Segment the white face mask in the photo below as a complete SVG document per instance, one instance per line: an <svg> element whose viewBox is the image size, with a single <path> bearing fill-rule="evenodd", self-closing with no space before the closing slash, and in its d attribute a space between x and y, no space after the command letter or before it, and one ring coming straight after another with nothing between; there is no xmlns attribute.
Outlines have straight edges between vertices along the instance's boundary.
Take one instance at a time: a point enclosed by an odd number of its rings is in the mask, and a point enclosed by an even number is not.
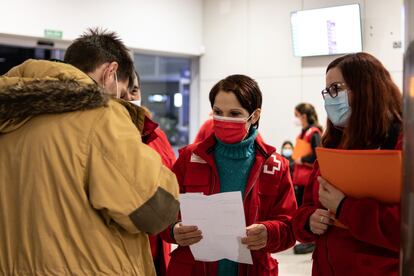
<svg viewBox="0 0 414 276"><path fill-rule="evenodd" d="M232 123L245 122L246 124L246 131L248 132L250 128L251 124L249 121L252 118L255 111L248 117L246 118L237 118L221 116L217 115L213 115L213 119L216 120L220 121L224 121Z"/></svg>
<svg viewBox="0 0 414 276"><path fill-rule="evenodd" d="M130 101L131 103L137 106L141 106L141 100L134 100Z"/></svg>
<svg viewBox="0 0 414 276"><path fill-rule="evenodd" d="M298 127L302 127L302 125L301 120L297 117L295 117L294 121L294 125Z"/></svg>
<svg viewBox="0 0 414 276"><path fill-rule="evenodd" d="M117 75L115 72L115 76L116 88L116 98L119 99L120 98L120 94L118 86L118 82Z"/></svg>

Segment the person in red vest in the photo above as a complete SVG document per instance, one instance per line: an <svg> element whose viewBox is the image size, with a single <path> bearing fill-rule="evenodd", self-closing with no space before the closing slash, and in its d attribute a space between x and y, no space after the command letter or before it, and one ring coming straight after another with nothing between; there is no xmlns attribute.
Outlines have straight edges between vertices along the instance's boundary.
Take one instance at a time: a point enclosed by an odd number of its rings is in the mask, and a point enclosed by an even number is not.
<svg viewBox="0 0 414 276"><path fill-rule="evenodd" d="M312 171L313 165L316 159L316 155L315 148L320 145L322 128L318 122L318 117L314 106L308 103L300 103L295 108L294 115L295 113L296 124L302 127L301 133L296 137L303 140L311 145L312 151L311 153L307 155L295 160L295 165L293 171L293 181L296 199L299 207L301 206L305 187ZM294 251L295 254L303 254L312 252L314 248L314 243L303 243L295 246Z"/></svg>
<svg viewBox="0 0 414 276"><path fill-rule="evenodd" d="M192 144L180 150L180 155L173 168L178 180L181 193L203 193L207 195L225 192L239 191L242 195L246 222L246 236L242 237L241 243L252 251L253 265L243 264L224 259L217 262L196 261L191 252L189 246L198 242L202 239L202 229L198 229L196 225L186 225L178 221L167 230L163 232L163 237L170 242L178 243L178 248L171 253L171 260L168 269L168 275L187 276L205 276L224 275L228 276L245 275L278 275L278 263L272 258L271 253L282 251L294 245L295 241L291 227L290 218L297 208L290 176L288 161L276 152L275 148L264 143L262 139L258 138L258 128L261 111L262 99L262 94L256 82L248 76L240 75L231 75L217 83L211 90L209 96L211 106L213 110L213 124L214 132L207 138L201 142Z"/></svg>
<svg viewBox="0 0 414 276"><path fill-rule="evenodd" d="M339 276L356 275L380 275L389 276L398 275L400 251L400 203L384 203L372 198L354 198L346 195L320 176L319 166L316 162L308 183L305 189L303 205L296 212L293 223L296 238L303 242L315 242L315 250L312 258L313 262L312 275L324 276L333 275ZM402 150L402 95L388 72L378 59L367 53L356 53L337 58L328 65L326 72L326 87L322 92L328 118L327 127L322 138L322 146L326 148L349 150L360 150L375 149L382 150L393 149ZM332 225L335 218L348 228L346 229Z"/></svg>
<svg viewBox="0 0 414 276"><path fill-rule="evenodd" d="M158 126L158 124L151 120L151 114L149 110L141 105L141 92L140 87L141 87L139 75L135 71L133 84L126 95L121 95L122 99L129 101L139 107L137 117L143 118L137 120L142 122L141 137L143 142L155 150L159 154L164 165L171 170L176 160L175 155L166 135ZM166 273L170 258L171 244L162 240L159 235L149 235L150 244L155 268L157 275L166 275Z"/></svg>

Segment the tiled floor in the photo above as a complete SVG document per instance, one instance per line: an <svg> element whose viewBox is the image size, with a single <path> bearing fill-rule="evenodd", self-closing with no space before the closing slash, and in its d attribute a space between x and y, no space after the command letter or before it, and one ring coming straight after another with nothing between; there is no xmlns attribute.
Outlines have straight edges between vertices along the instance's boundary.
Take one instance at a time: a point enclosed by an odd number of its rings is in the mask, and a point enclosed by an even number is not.
<svg viewBox="0 0 414 276"><path fill-rule="evenodd" d="M272 255L275 259L276 258L279 264L279 276L310 276L311 272L312 260L311 261L312 253L307 254L295 255L294 256L293 249L291 249Z"/></svg>
<svg viewBox="0 0 414 276"><path fill-rule="evenodd" d="M311 276L311 269L312 261L311 259L312 253L299 255L294 255L292 248L285 251L271 255L278 261L279 265L279 276ZM172 244L172 250L176 249L176 245Z"/></svg>

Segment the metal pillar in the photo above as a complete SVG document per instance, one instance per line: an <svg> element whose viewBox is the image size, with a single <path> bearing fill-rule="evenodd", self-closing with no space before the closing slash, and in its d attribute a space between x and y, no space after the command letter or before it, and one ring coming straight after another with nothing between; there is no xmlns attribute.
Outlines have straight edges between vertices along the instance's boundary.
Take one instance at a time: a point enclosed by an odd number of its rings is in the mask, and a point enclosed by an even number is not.
<svg viewBox="0 0 414 276"><path fill-rule="evenodd" d="M400 265L401 271L400 275L405 276L414 276L414 0L404 0L405 22L405 40L404 69L403 108L404 141L403 154L403 184L401 200L401 215L401 260Z"/></svg>

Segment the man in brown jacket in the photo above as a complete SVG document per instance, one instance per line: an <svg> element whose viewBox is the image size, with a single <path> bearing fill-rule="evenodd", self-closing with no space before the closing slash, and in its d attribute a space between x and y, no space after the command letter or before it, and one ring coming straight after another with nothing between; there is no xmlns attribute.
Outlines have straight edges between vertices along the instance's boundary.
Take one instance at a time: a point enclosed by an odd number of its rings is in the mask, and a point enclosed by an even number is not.
<svg viewBox="0 0 414 276"><path fill-rule="evenodd" d="M108 93L118 96L127 87L131 60L125 61L108 53L90 76L70 65L56 62L30 60L14 68L0 78L0 275L155 275L146 233L156 233L167 227L176 217L179 208L177 183L174 175L162 165L159 155L141 142L139 132L126 108L108 97Z"/></svg>

